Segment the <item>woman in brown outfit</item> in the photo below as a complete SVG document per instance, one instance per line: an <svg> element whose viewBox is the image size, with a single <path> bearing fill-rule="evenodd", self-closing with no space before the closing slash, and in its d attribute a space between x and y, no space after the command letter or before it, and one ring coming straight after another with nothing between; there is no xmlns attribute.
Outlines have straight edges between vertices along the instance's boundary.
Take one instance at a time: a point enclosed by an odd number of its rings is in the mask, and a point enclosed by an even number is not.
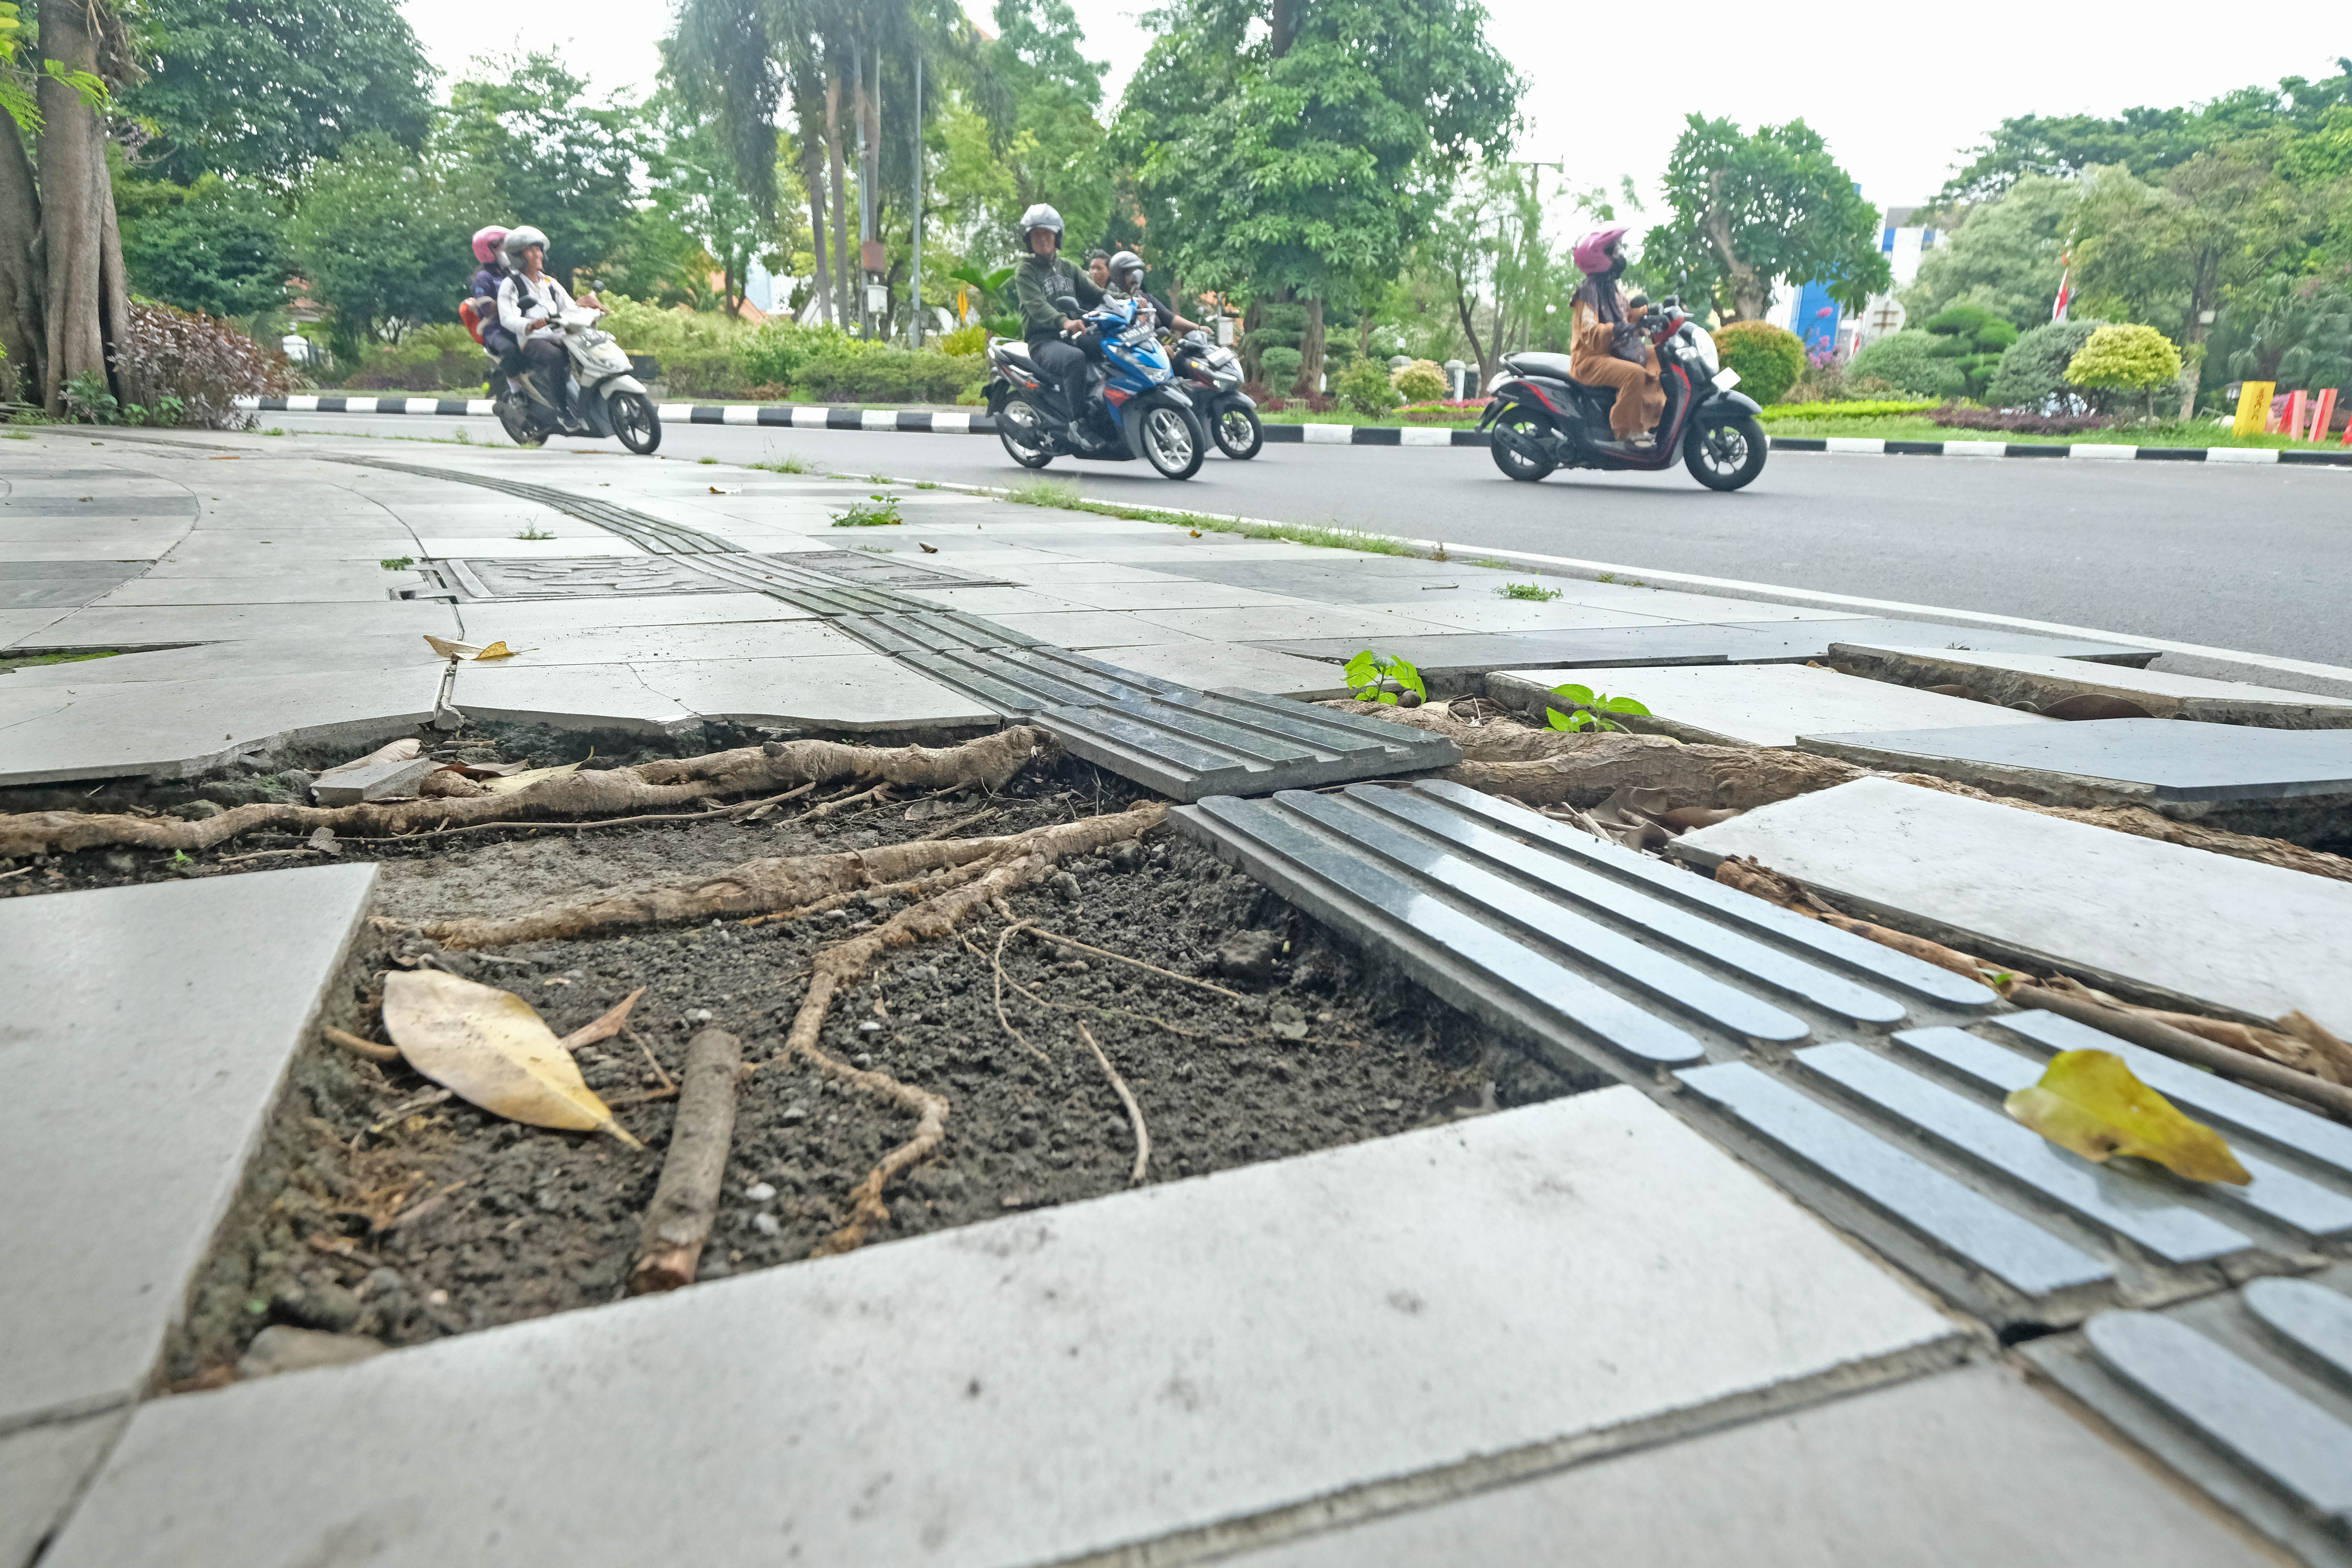
<svg viewBox="0 0 2352 1568"><path fill-rule="evenodd" d="M1628 451L1647 452L1655 447L1650 432L1663 416L1664 402L1658 358L1640 323L1651 307L1632 305L1617 285L1627 265L1621 249L1624 226L1599 228L1579 242L1572 252L1574 262L1588 275L1576 292L1572 311L1570 375L1580 384L1612 386L1618 393L1610 416L1614 442Z"/></svg>

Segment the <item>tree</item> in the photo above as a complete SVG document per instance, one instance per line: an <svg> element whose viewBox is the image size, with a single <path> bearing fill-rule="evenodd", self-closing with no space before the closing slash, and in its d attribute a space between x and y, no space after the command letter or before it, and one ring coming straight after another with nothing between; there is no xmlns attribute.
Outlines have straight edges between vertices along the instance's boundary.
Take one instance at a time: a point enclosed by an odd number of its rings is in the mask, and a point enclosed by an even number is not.
<svg viewBox="0 0 2352 1568"><path fill-rule="evenodd" d="M1878 247L1878 213L1859 195L1850 176L1831 158L1823 140L1801 120L1744 134L1733 121L1690 115L1670 159L1664 182L1672 219L1651 230L1644 246L1644 265L1674 274L1685 298L1713 299L1724 318L1741 321L1761 319L1776 279L1823 283L1831 297L1853 311L1891 282L1890 268Z"/></svg>
<svg viewBox="0 0 2352 1568"><path fill-rule="evenodd" d="M2352 377L2352 293L2320 278L2297 278L2281 274L2249 287L2223 312L2216 331L2221 344L2235 346L2223 361L2231 377L2271 382L2286 390L2344 386Z"/></svg>
<svg viewBox="0 0 2352 1568"><path fill-rule="evenodd" d="M1112 174L1103 150L1106 133L1097 118L1108 64L1085 58L1082 33L1067 0L997 0L992 15L999 35L986 47L985 66L991 77L981 110L990 122L992 147L1011 177L1011 191L987 237L1001 240L1005 249L1017 248L1016 214L1034 202L1051 202L1061 212L1073 244L1091 245L1108 237L1113 208Z"/></svg>
<svg viewBox="0 0 2352 1568"><path fill-rule="evenodd" d="M442 155L419 156L378 134L356 138L341 159L317 165L306 182L287 237L293 258L316 299L327 307L331 341L338 354L355 359L372 342L395 341L413 322L451 321L475 266L469 247L469 236L496 208L497 196L487 170Z"/></svg>
<svg viewBox="0 0 2352 1568"><path fill-rule="evenodd" d="M2117 324L2097 328L2066 369L2067 383L2091 391L2096 401L2105 402L2110 394L2137 392L2142 395L2144 411L2152 413L2155 392L2182 377L2183 358L2170 342L2151 327L2135 324Z"/></svg>
<svg viewBox="0 0 2352 1568"><path fill-rule="evenodd" d="M1972 207L1954 230L1922 258L1917 276L1902 299L1913 316L1927 316L1957 303L1981 307L2023 331L2048 321L2063 270L2063 256L2084 186L2077 180L2027 174L1998 199Z"/></svg>
<svg viewBox="0 0 2352 1568"><path fill-rule="evenodd" d="M143 169L184 186L211 172L289 189L313 162L337 156L354 136L374 132L412 149L422 146L430 127L433 70L394 0L142 0L142 22L154 34L158 60L149 79L121 94L119 107Z"/></svg>
<svg viewBox="0 0 2352 1568"><path fill-rule="evenodd" d="M690 237L718 264L726 310L740 312L750 260L772 249L774 227L737 184L730 153L716 118L697 115L673 89L659 93L649 109L664 134L647 154L651 175L650 207L641 217L666 223Z"/></svg>
<svg viewBox="0 0 2352 1568"><path fill-rule="evenodd" d="M217 317L250 317L283 306L292 263L285 245L286 220L275 202L249 185L236 185L207 173L188 187L122 175L115 184L127 274L138 292L182 309Z"/></svg>
<svg viewBox="0 0 2352 1568"><path fill-rule="evenodd" d="M2044 411L2053 399L2066 394L2065 371L2095 331L2107 322L2076 317L2067 321L2048 322L2025 331L2002 355L1984 399L1995 407Z"/></svg>
<svg viewBox="0 0 2352 1568"><path fill-rule="evenodd" d="M444 152L474 166L485 196L471 226L499 220L538 227L549 237L547 268L560 278L596 263L621 239L635 211L637 167L649 153L644 117L637 108L615 99L598 108L585 102L585 84L551 55L533 52L519 62L490 62L489 79L467 79L453 85L446 120L436 140Z"/></svg>
<svg viewBox="0 0 2352 1568"><path fill-rule="evenodd" d="M1516 132L1521 81L1485 38L1486 11L1475 0L1175 0L1151 17L1160 33L1129 85L1114 129L1114 152L1135 171L1139 195L1166 214L1153 222L1160 259L1193 289L1234 289L1308 305L1302 376L1311 385L1321 367L1323 302L1353 291L1359 279L1392 274L1440 206L1451 178L1481 151L1499 154Z"/></svg>

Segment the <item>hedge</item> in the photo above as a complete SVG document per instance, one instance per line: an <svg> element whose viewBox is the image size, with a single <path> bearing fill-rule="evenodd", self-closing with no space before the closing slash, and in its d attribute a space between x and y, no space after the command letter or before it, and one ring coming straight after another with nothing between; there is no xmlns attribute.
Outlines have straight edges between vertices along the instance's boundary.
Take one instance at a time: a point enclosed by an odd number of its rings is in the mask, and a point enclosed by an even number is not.
<svg viewBox="0 0 2352 1568"><path fill-rule="evenodd" d="M1803 342L1793 333L1762 321L1736 321L1723 326L1712 334L1723 364L1739 374L1742 391L1761 405L1778 404L1803 373L1807 362Z"/></svg>

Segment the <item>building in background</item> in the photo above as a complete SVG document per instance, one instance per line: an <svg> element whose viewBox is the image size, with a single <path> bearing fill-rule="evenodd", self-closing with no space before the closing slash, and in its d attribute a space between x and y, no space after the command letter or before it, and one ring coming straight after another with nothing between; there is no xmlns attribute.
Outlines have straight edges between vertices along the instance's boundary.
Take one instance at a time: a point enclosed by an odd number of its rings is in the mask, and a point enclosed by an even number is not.
<svg viewBox="0 0 2352 1568"><path fill-rule="evenodd" d="M1915 280L1923 258L1940 240L1937 227L1912 224L1907 220L1928 210L1909 205L1885 208L1881 229L1881 251L1889 263L1894 281L1890 291L1869 299L1857 321L1853 344L1856 348L1903 329L1907 314L1895 294Z"/></svg>

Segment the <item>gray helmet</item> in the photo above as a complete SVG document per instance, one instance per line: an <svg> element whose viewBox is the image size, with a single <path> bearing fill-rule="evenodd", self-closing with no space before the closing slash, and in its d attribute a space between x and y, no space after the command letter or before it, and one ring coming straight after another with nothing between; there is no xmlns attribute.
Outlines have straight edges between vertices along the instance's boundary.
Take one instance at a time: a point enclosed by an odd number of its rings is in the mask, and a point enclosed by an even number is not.
<svg viewBox="0 0 2352 1568"><path fill-rule="evenodd" d="M1108 259L1108 274L1112 287L1127 292L1135 292L1140 289L1146 266L1141 258L1129 250L1122 249Z"/></svg>
<svg viewBox="0 0 2352 1568"><path fill-rule="evenodd" d="M1066 234L1064 221L1057 210L1049 205L1041 203L1033 205L1023 214L1020 222L1020 231L1024 238L1033 231L1042 227L1049 230L1059 237Z"/></svg>
<svg viewBox="0 0 2352 1568"><path fill-rule="evenodd" d="M545 253L549 243L545 235L534 227L525 226L509 230L500 247L510 262L520 263L524 250L535 245Z"/></svg>

